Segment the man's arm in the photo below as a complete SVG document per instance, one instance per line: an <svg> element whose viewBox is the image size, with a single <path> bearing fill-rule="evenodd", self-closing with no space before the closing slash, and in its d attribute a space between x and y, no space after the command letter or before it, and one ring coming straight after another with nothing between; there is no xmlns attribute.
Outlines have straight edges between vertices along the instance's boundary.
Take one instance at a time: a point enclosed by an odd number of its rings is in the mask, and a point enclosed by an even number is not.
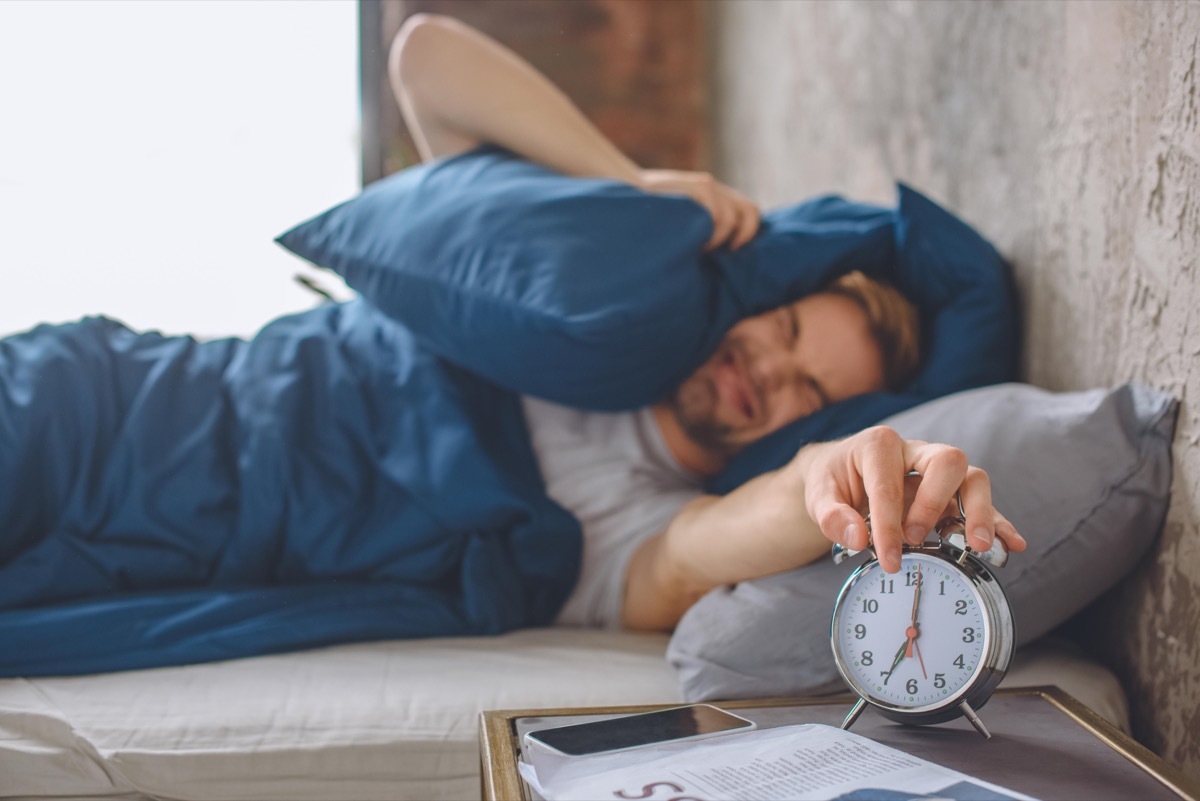
<svg viewBox="0 0 1200 801"><path fill-rule="evenodd" d="M759 225L759 213L755 204L706 173L641 169L608 140L557 87L514 52L476 30L449 17L421 13L408 18L395 38L389 56L389 77L398 102L423 160L459 154L484 143L496 143L530 160L570 176L607 178L622 181L652 192L687 195L703 205L714 218L714 231L708 247L726 243L735 249L751 239Z"/></svg>
<svg viewBox="0 0 1200 801"><path fill-rule="evenodd" d="M406 21L394 41L389 57L389 73L394 91L424 160L456 154L486 142L498 144L563 173L585 177L606 177L637 184L640 169L617 149L585 117L557 87L509 49L484 34L452 18L419 13Z"/></svg>
<svg viewBox="0 0 1200 801"><path fill-rule="evenodd" d="M898 571L902 542L919 543L944 515L960 488L971 547L985 551L998 535L1012 551L1024 551L1025 543L1012 525L992 507L989 480L982 470L969 466L964 452L949 446L902 440L892 429L876 427L844 440L805 446L787 466L752 480L725 497L704 496L685 506L665 531L646 541L634 554L626 570L621 622L628 629L671 630L690 606L715 587L797 568L827 555L831 541L861 550L867 546L867 528L860 510L869 508L873 540L885 571ZM913 469L923 476L906 511L905 474Z"/></svg>

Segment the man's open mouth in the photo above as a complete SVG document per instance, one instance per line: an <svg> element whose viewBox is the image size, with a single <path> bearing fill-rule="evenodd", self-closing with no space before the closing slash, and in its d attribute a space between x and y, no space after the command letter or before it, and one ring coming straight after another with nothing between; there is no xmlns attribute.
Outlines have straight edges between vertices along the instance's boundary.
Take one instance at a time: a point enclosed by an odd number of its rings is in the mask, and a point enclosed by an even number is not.
<svg viewBox="0 0 1200 801"><path fill-rule="evenodd" d="M717 364L718 379L727 400L749 423L757 419L760 405L755 390L749 379L743 362L733 348L727 348Z"/></svg>

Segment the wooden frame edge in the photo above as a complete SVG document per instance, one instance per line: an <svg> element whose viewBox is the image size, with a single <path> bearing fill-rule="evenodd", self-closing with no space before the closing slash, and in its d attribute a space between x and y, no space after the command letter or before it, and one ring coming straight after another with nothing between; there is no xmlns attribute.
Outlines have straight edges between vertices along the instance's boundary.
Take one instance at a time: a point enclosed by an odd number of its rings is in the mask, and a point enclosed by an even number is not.
<svg viewBox="0 0 1200 801"><path fill-rule="evenodd" d="M479 724L480 750L481 798L496 801L519 801L529 798L518 768L518 751L512 744L515 737L514 721L527 715L513 715L506 711L485 711L480 714Z"/></svg>

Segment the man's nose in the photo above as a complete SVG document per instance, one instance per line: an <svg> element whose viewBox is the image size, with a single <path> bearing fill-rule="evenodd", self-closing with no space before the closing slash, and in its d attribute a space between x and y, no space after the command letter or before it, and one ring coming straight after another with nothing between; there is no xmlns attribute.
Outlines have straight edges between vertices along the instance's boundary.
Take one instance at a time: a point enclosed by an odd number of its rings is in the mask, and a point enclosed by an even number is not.
<svg viewBox="0 0 1200 801"><path fill-rule="evenodd" d="M756 382L763 391L773 391L792 383L799 379L803 371L790 354L778 352L759 353L759 357L755 362L755 370Z"/></svg>

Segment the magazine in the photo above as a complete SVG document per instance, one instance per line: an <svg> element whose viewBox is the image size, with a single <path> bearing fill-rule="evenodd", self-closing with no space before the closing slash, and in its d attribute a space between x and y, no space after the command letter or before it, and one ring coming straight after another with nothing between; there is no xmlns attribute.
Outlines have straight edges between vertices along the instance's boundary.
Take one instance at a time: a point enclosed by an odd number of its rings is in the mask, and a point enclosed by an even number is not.
<svg viewBox="0 0 1200 801"><path fill-rule="evenodd" d="M829 725L801 724L728 735L694 742L667 743L623 752L581 757L567 757L539 751L527 751L519 768L524 778L546 801L596 801L600 799L662 801L767 801L777 799L835 801L907 801L911 799L954 799L958 801L1037 801L1029 796L991 784Z"/></svg>

